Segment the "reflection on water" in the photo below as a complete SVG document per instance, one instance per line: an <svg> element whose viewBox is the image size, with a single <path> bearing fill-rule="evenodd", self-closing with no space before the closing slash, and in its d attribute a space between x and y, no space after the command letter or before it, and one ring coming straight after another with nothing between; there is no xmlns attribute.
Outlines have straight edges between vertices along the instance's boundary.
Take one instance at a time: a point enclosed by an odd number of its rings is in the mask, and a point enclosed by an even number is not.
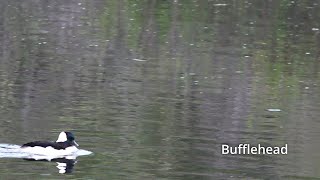
<svg viewBox="0 0 320 180"><path fill-rule="evenodd" d="M317 0L301 1L181 1L177 0L167 1L156 0L148 1L96 0L42 1L36 0L22 1L0 1L0 142L21 144L34 139L54 139L55 134L65 129L77 133L77 142L85 149L95 152L94 156L83 157L72 175L76 178L93 179L233 179L244 178L259 179L312 178L320 176L319 152L320 142L319 119L320 39L319 26L320 6ZM55 177L57 171L46 164L4 159L0 159L0 176L5 175L9 180L23 177L17 172L24 173L24 179L48 175ZM235 145L240 143L261 144L268 146L279 146L288 143L288 156L221 156L221 144Z"/></svg>
<svg viewBox="0 0 320 180"><path fill-rule="evenodd" d="M74 159L60 158L55 158L57 159L53 159L49 160L52 162L56 162L57 164L56 168L57 167L59 171L57 171L61 174L70 173L72 173L74 165L78 162ZM24 160L31 161L50 161L48 160L43 160L45 159L39 160L38 160L30 158L24 158Z"/></svg>

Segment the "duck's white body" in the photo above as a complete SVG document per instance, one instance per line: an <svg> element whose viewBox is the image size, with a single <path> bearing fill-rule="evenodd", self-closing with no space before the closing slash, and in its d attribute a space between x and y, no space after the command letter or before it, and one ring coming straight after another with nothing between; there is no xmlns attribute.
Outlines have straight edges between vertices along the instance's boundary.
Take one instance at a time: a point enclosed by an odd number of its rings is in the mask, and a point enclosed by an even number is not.
<svg viewBox="0 0 320 180"><path fill-rule="evenodd" d="M63 156L72 155L79 150L77 149L78 144L74 141L74 137L72 133L68 132L61 132L59 136L57 141L55 142L38 141L32 142L27 143L21 146L21 152L27 153L35 155L51 156L55 157L59 157Z"/></svg>
<svg viewBox="0 0 320 180"><path fill-rule="evenodd" d="M74 146L68 147L64 149L60 149L60 150L54 148L50 146L46 147L37 146L33 147L22 147L21 150L22 152L37 155L54 156L62 156L71 155L78 151L78 148Z"/></svg>

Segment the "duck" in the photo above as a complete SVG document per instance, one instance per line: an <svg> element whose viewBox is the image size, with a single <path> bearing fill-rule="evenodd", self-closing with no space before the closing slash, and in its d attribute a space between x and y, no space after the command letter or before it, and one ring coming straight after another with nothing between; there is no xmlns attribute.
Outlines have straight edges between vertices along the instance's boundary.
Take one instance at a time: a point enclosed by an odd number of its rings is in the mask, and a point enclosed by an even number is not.
<svg viewBox="0 0 320 180"><path fill-rule="evenodd" d="M27 153L33 154L34 155L47 156L51 156L58 157L71 155L78 151L78 146L80 146L76 143L74 135L70 132L67 132L63 131L59 134L58 138L55 142L45 141L37 141L29 142L24 144L20 147L22 152Z"/></svg>

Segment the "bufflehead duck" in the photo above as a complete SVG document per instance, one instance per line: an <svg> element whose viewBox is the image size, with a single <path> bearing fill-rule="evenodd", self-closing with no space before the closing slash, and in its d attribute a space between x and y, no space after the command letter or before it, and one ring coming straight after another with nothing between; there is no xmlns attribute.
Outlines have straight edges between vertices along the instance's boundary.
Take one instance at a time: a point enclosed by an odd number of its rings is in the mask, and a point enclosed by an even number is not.
<svg viewBox="0 0 320 180"><path fill-rule="evenodd" d="M22 151L27 153L39 155L48 156L63 156L70 155L79 150L76 146L80 146L75 142L75 138L71 132L61 132L56 142L38 141L30 142L22 145L21 148Z"/></svg>

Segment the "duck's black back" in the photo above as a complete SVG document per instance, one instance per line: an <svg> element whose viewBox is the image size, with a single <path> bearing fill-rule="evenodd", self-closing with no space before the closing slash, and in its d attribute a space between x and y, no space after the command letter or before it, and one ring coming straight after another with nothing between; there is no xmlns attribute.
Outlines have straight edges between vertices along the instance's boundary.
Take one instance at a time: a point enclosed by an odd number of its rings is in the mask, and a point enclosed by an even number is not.
<svg viewBox="0 0 320 180"><path fill-rule="evenodd" d="M35 142L30 142L22 145L21 147L33 147L37 146L47 148L45 147L50 147L50 146L55 149L59 150L64 149L68 147L72 146L72 143L68 141L64 142L54 142L38 141L33 141Z"/></svg>

